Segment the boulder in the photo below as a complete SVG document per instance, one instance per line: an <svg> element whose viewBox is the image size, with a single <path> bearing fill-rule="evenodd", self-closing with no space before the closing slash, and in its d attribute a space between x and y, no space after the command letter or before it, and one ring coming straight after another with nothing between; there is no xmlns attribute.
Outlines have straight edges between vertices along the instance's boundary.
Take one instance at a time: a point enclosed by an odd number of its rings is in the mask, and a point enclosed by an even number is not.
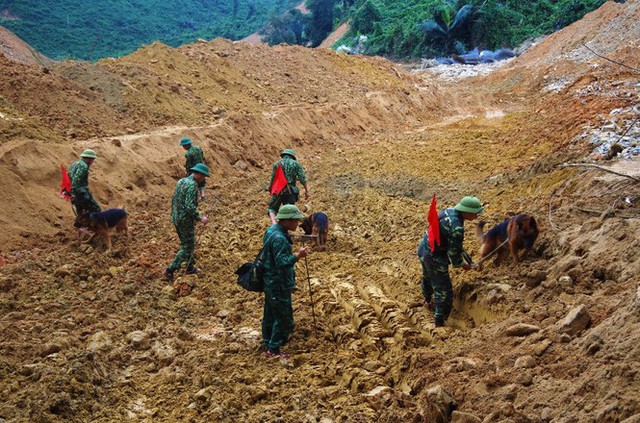
<svg viewBox="0 0 640 423"><path fill-rule="evenodd" d="M580 305L569 312L566 317L557 323L558 331L562 334L567 334L572 336L587 328L591 322L591 318L584 305Z"/></svg>
<svg viewBox="0 0 640 423"><path fill-rule="evenodd" d="M511 336L526 336L539 331L540 327L533 325L522 323L518 323L513 325L506 329L506 335Z"/></svg>
<svg viewBox="0 0 640 423"><path fill-rule="evenodd" d="M137 350L146 350L150 348L150 337L146 332L142 331L135 331L127 334L127 339L133 348Z"/></svg>
<svg viewBox="0 0 640 423"><path fill-rule="evenodd" d="M535 359L531 356L527 355L518 358L515 363L515 367L518 368L530 368L535 367L536 363Z"/></svg>

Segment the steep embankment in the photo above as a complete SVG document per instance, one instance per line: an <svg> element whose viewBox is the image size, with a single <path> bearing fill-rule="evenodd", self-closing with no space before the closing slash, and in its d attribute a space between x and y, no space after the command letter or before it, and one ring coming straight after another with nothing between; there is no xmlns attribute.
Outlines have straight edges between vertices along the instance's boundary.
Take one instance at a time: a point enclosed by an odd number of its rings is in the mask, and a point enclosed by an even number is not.
<svg viewBox="0 0 640 423"><path fill-rule="evenodd" d="M594 32L594 39L623 38L631 41L607 52L611 58L640 69L638 35L625 34L640 19L637 2L611 3L531 51L531 60L548 64L529 66L529 52L488 77L450 83L427 73L418 81L384 62L293 48L249 47L217 41L174 51L156 45L122 60L100 63L135 88L138 96L125 97L131 108L119 115L149 129L126 135L56 143L16 138L2 145L2 173L14 179L12 204L36 198L14 221L29 246L5 254L0 271L0 418L22 421L116 420L193 421L449 422L453 400L458 404L454 421L517 422L635 422L640 414L638 397L640 301L636 278L640 271L640 188L635 180L597 171L558 168L564 160L579 160L592 148L580 132L597 128L625 132L635 117L629 103L637 104L640 92L635 71L593 57L577 63L574 54L547 58L541 51L576 51L584 40L583 25L607 29L606 37ZM287 349L292 358L265 361L260 347L261 297L238 289L231 271L257 253L266 225L264 184L279 148L293 145L309 175L313 198L306 205L310 211L325 211L332 220L328 253L314 253L298 267L298 289L293 298L297 327ZM435 330L419 293L420 267L414 251L426 224L427 201L435 191L441 209L472 193L488 203L484 217L492 225L513 212L530 212L537 218L542 234L522 265L486 266L484 272L453 272L456 306L447 328ZM35 204L66 206L50 196L57 182L57 163L89 145L101 154L91 174L91 185L102 203L128 202L132 236L115 239L113 252L74 241L69 212L53 223L30 227L25 222L39 222ZM197 255L201 276L181 276L170 286L159 278L178 245L166 208L182 162L175 140L186 133L203 144L215 170L209 193L219 198L200 207L213 218L200 238ZM199 85L199 77L214 84L214 68L227 78L226 110L214 119L189 112L174 123L193 127L156 128L146 117L155 108L177 119L187 93L209 113L207 84ZM555 69L578 69L560 89L544 90L544 74ZM615 170L640 177L639 160L613 160ZM175 78L178 93L163 93L151 74ZM467 223L466 248L472 253L478 248ZM40 239L35 232L45 232L60 224L56 237ZM40 192L29 180L40 174Z"/></svg>

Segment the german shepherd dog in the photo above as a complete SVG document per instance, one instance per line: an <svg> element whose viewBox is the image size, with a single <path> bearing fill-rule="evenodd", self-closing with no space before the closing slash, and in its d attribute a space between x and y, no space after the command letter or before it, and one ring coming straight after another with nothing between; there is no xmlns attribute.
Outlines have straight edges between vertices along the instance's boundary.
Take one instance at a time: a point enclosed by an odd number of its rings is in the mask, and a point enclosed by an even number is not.
<svg viewBox="0 0 640 423"><path fill-rule="evenodd" d="M476 224L475 233L481 243L480 254L481 259L488 255L507 239L506 244L501 247L497 254L494 264L498 266L505 257L510 253L516 265L520 262L518 251L524 248L525 250L523 257L532 249L534 243L538 236L539 232L536 220L533 216L526 214L518 214L500 223L485 233L482 232L486 222L482 221ZM478 269L482 270L482 265L478 265Z"/></svg>
<svg viewBox="0 0 640 423"><path fill-rule="evenodd" d="M318 249L320 251L325 251L329 226L329 220L326 214L321 212L317 212L307 217L301 222L300 226L304 231L306 235L312 235L317 236L314 240L314 244Z"/></svg>
<svg viewBox="0 0 640 423"><path fill-rule="evenodd" d="M117 234L124 232L126 236L128 233L128 213L123 209L112 208L101 212L85 212L77 217L77 224L82 227L86 227L93 232L92 236L85 242L90 243L96 236L100 235L103 239L108 250L112 248L110 229L115 228Z"/></svg>

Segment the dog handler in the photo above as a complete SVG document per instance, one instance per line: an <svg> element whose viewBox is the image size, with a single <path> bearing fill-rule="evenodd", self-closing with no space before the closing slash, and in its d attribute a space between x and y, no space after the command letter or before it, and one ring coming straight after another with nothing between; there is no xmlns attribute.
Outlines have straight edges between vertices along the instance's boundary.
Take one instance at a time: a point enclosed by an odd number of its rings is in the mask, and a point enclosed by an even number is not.
<svg viewBox="0 0 640 423"><path fill-rule="evenodd" d="M180 144L186 152L185 153L186 162L185 165L186 172L186 176L188 176L193 172L192 169L194 166L200 163L204 163L204 158L202 149L198 146L192 145L192 140L186 137L181 139ZM205 193L204 189L205 185L205 179L198 183L198 187L200 192L201 198L204 202L205 197Z"/></svg>
<svg viewBox="0 0 640 423"><path fill-rule="evenodd" d="M186 261L187 265L186 274L192 274L198 273L198 269L194 265L195 260L194 256L195 240L195 224L199 221L205 225L208 221L207 217L201 217L197 209L198 201L198 184L203 181L210 175L208 167L201 162L190 169L193 174L178 181L172 200L172 209L171 220L175 227L181 242L180 247L173 261L165 271L164 274L168 281L173 280L175 270L179 269L182 263Z"/></svg>
<svg viewBox="0 0 640 423"><path fill-rule="evenodd" d="M71 165L68 172L72 186L71 192L72 196L72 204L75 206L77 215L80 216L86 211L91 212L100 212L101 208L95 200L89 190L88 185L89 168L97 157L95 150L87 149L80 154L80 160L78 160Z"/></svg>
<svg viewBox="0 0 640 423"><path fill-rule="evenodd" d="M279 357L286 357L286 354L281 353L280 349L288 340L294 328L294 322L292 304L292 292L295 287L295 275L294 264L307 255L307 246L302 246L296 254L292 253L292 239L287 232L296 230L300 221L304 216L295 205L283 205L275 217L279 221L268 228L263 238L264 250L264 286L265 300L262 327L263 344L265 348L265 354L266 358Z"/></svg>
<svg viewBox="0 0 640 423"><path fill-rule="evenodd" d="M442 327L450 314L453 302L453 289L448 267L450 263L455 267L461 267L465 270L471 270L471 265L464 262L463 256L464 226L464 221L473 221L484 210L478 197L466 196L453 208L448 208L439 212L438 216L440 229L440 245L436 244L433 253L429 247L428 232L423 236L418 247L418 255L422 264L422 292L427 305L432 308L432 296L435 301L435 327Z"/></svg>
<svg viewBox="0 0 640 423"><path fill-rule="evenodd" d="M302 166L297 160L296 156L293 150L289 149L285 149L280 153L281 159L273 164L272 176L269 185L269 191L273 184L278 166L282 165L283 172L288 182L288 186L277 195L272 195L268 204L268 213L274 225L276 222L276 212L283 204L295 204L299 198L299 189L296 185L296 181L300 181L305 190L305 200L309 199L310 195L304 170Z"/></svg>

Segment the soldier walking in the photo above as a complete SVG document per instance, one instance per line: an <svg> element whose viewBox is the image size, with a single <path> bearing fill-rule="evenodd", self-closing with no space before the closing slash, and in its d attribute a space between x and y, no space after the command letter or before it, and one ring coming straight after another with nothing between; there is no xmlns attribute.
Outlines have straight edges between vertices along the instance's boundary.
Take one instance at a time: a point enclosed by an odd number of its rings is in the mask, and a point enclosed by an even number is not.
<svg viewBox="0 0 640 423"><path fill-rule="evenodd" d="M442 327L449 316L453 305L453 289L449 271L449 264L456 268L461 267L465 270L471 270L471 265L464 262L463 254L464 228L464 221L473 221L483 210L480 200L475 197L466 196L455 207L442 210L438 214L440 233L440 244L435 247L433 253L429 246L428 231L422 238L418 247L418 255L422 264L422 291L425 302L430 309L434 309L435 327Z"/></svg>
<svg viewBox="0 0 640 423"><path fill-rule="evenodd" d="M198 201L198 183L202 182L210 175L208 167L202 163L199 163L190 169L192 174L178 181L172 200L172 209L171 220L175 227L180 240L180 247L172 263L166 269L164 273L167 280L172 281L174 276L174 272L180 267L183 262L187 262L186 274L194 274L198 273L198 269L194 266L195 262L194 252L195 244L195 225L198 221L204 224L208 223L208 218L201 216L197 209Z"/></svg>
<svg viewBox="0 0 640 423"><path fill-rule="evenodd" d="M101 208L94 198L89 190L88 186L89 168L97 157L95 150L87 149L81 153L80 158L70 166L68 174L72 185L71 191L72 199L72 203L76 210L77 215L80 216L85 212L100 212Z"/></svg>
<svg viewBox="0 0 640 423"><path fill-rule="evenodd" d="M305 173L303 167L297 160L294 151L290 149L284 149L280 155L281 159L274 163L271 179L269 186L270 191L276 177L276 172L280 165L287 180L287 186L278 194L271 195L268 205L268 213L273 225L276 224L276 214L282 205L291 204L295 204L299 198L299 188L295 185L298 180L303 186L305 190L305 200L310 199L310 194Z"/></svg>
<svg viewBox="0 0 640 423"><path fill-rule="evenodd" d="M180 144L186 151L185 156L186 161L185 166L186 172L186 176L188 176L193 172L192 169L194 166L200 163L204 164L204 158L202 149L198 146L192 144L192 140L186 137L181 139ZM204 190L206 181L204 179L198 183L198 187L200 192L201 201L205 199L205 192Z"/></svg>

